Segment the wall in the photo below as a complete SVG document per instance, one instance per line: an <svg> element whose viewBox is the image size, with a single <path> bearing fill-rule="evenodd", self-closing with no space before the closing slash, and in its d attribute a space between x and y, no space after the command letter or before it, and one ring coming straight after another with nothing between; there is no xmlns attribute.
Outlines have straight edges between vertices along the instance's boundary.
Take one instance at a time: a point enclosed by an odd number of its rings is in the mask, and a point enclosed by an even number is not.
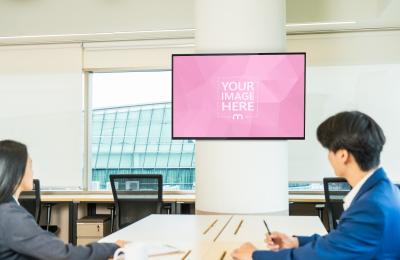
<svg viewBox="0 0 400 260"><path fill-rule="evenodd" d="M289 141L289 179L293 181L321 181L324 176L334 176L327 160L327 152L317 143L315 131L318 125L329 116L344 110L360 110L373 116L382 127L387 137L387 141L382 154L382 164L387 170L393 180L400 182L400 167L397 156L400 152L399 142L400 117L396 116L400 111L398 100L400 96L400 31L378 31L374 32L339 33L331 34L297 35L288 37L288 51L307 51L306 122L306 141Z"/></svg>
<svg viewBox="0 0 400 260"><path fill-rule="evenodd" d="M24 1L6 0L0 1L0 36L33 35L87 34L110 32L129 32L155 30L194 28L194 12L192 0L170 0L166 1L162 0L119 0L115 1L105 0L63 0L59 1L47 0L28 0Z"/></svg>

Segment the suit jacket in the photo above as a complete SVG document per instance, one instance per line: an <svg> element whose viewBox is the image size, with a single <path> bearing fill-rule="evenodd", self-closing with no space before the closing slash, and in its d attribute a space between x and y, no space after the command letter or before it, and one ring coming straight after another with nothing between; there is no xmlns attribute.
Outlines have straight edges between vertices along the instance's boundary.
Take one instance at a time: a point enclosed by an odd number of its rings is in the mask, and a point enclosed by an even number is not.
<svg viewBox="0 0 400 260"><path fill-rule="evenodd" d="M265 251L255 251L252 258L256 260L281 259L304 259L308 260L319 259L329 260L356 259L400 259L400 195L399 188L391 183L382 168L378 168L367 180L362 186L348 209L344 211L339 221L337 228L324 236L315 235L308 237L298 237L300 246L295 249L285 249L277 252Z"/></svg>
<svg viewBox="0 0 400 260"><path fill-rule="evenodd" d="M9 202L0 204L0 259L15 260L40 259L53 260L77 260L81 259L98 260L104 260L113 254L118 247L114 244L106 244L94 243L87 246L74 246L70 244L67 245L53 234L43 230L36 222L32 215L13 200Z"/></svg>

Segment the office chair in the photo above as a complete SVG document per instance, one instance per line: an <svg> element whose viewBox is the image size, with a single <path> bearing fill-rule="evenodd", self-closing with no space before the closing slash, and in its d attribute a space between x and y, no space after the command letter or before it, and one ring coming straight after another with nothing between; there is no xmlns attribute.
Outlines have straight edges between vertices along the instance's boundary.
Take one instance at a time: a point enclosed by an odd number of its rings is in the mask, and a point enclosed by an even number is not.
<svg viewBox="0 0 400 260"><path fill-rule="evenodd" d="M40 181L37 179L33 179L33 187L32 191L25 191L21 193L18 199L21 206L25 208L29 212L33 215L37 223L40 224L41 208L42 204L41 200L41 196ZM46 209L47 216L46 221L46 225L42 226L41 225L42 229L46 230L52 233L57 233L59 229L57 225L50 225L51 221L51 211L53 204L47 203L43 206L47 208Z"/></svg>
<svg viewBox="0 0 400 260"><path fill-rule="evenodd" d="M328 211L328 217L329 231L336 229L339 220L344 210L343 205L343 199L348 193L351 189L351 187L348 183L344 178L324 178L323 181L324 187L325 201L326 207Z"/></svg>
<svg viewBox="0 0 400 260"><path fill-rule="evenodd" d="M120 229L152 214L160 214L162 206L163 183L162 180L162 175L154 174L118 174L114 175L110 175L110 180L114 201L116 205L115 209L116 213L117 227Z"/></svg>
<svg viewBox="0 0 400 260"><path fill-rule="evenodd" d="M32 191L27 191L21 192L20 196L19 196L18 200L21 206L25 208L27 211L33 215L37 223L39 224L40 220L41 208L40 185L40 181L38 179L34 179L33 182L33 187Z"/></svg>

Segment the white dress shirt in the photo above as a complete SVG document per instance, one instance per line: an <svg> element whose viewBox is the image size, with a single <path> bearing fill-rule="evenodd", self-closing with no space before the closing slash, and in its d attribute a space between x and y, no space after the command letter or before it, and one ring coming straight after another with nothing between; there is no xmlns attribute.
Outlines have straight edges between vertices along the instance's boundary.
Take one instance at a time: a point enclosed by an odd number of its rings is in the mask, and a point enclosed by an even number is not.
<svg viewBox="0 0 400 260"><path fill-rule="evenodd" d="M350 191L343 199L343 206L344 210L347 210L350 206L352 202L358 193L362 186L367 180L375 171L376 170L373 170L362 178Z"/></svg>
<svg viewBox="0 0 400 260"><path fill-rule="evenodd" d="M20 206L20 204L18 200L15 196L14 194L13 197L17 204Z"/></svg>

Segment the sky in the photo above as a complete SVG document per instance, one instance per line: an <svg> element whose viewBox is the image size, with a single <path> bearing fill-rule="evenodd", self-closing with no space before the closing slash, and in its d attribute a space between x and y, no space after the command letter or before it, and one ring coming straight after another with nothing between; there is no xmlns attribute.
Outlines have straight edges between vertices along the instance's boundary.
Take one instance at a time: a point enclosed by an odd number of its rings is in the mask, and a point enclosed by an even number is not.
<svg viewBox="0 0 400 260"><path fill-rule="evenodd" d="M171 71L147 71L145 72L140 71L136 72L126 72L104 73L93 73L91 78L92 82L92 109L102 108L115 107L153 103L167 102L171 102L171 95L172 91L171 86Z"/></svg>

